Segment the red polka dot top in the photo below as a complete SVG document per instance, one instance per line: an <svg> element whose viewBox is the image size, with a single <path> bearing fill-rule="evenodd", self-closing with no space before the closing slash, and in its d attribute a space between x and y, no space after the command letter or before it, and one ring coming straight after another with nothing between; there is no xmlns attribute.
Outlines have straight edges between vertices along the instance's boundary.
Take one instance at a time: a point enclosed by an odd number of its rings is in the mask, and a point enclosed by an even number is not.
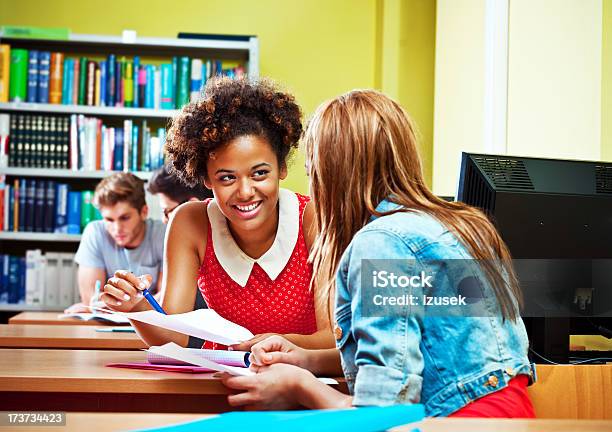
<svg viewBox="0 0 612 432"><path fill-rule="evenodd" d="M311 334L317 331L313 294L309 286L313 268L308 262L308 250L303 233L302 220L304 209L310 198L281 188L279 199L279 226L274 244L263 256L256 260L249 257L241 251L229 233L226 220L213 200L208 200L208 210L209 220L207 242L204 259L199 271L198 286L208 306L225 318L246 328L256 335L263 333L281 333Z"/></svg>

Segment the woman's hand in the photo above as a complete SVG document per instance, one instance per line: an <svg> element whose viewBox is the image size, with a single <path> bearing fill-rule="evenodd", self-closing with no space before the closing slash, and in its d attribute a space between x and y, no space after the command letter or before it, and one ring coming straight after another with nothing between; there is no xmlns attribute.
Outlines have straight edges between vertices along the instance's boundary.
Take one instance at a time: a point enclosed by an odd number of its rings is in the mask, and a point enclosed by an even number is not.
<svg viewBox="0 0 612 432"><path fill-rule="evenodd" d="M252 346L263 340L267 339L267 338L278 334L274 333L265 333L263 334L259 334L248 340L240 343L228 346L228 350L239 351L245 351L247 352L251 350Z"/></svg>
<svg viewBox="0 0 612 432"><path fill-rule="evenodd" d="M255 366L256 374L249 376L231 376L225 373L221 376L223 383L230 388L242 392L228 396L228 403L232 406L243 406L249 410L284 410L296 408L300 406L299 400L304 387L309 382L318 381L311 373L304 369L288 364L275 364L268 366Z"/></svg>
<svg viewBox="0 0 612 432"><path fill-rule="evenodd" d="M132 273L124 270L119 270L107 282L104 286L100 298L112 310L123 312L130 312L143 298L141 291L152 284L152 275L145 275L138 277Z"/></svg>
<svg viewBox="0 0 612 432"><path fill-rule="evenodd" d="M299 368L309 369L309 350L301 348L279 335L273 335L252 346L249 360L253 368L270 365L277 363L283 363L301 367Z"/></svg>

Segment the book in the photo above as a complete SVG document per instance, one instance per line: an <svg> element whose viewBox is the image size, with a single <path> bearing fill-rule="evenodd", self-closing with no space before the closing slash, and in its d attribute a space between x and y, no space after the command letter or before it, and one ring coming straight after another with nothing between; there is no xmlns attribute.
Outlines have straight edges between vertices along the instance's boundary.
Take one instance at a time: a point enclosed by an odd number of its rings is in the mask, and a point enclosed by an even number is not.
<svg viewBox="0 0 612 432"><path fill-rule="evenodd" d="M94 220L95 214L94 215L93 196L94 195L93 191L84 191L80 193L82 197L81 214L81 231L85 229L85 228L90 222Z"/></svg>
<svg viewBox="0 0 612 432"><path fill-rule="evenodd" d="M86 71L85 92L84 103L89 106L93 106L95 101L95 90L96 66L96 62L89 60L86 63Z"/></svg>
<svg viewBox="0 0 612 432"><path fill-rule="evenodd" d="M181 107L189 102L190 65L190 61L189 57L183 56L179 58L178 68L177 87L177 108L181 108Z"/></svg>
<svg viewBox="0 0 612 432"><path fill-rule="evenodd" d="M46 187L44 195L45 204L44 205L44 210L42 220L42 231L45 232L50 233L54 232L55 226L56 217L55 212L57 207L56 204L56 197L57 185L55 181L51 180L46 180Z"/></svg>
<svg viewBox="0 0 612 432"><path fill-rule="evenodd" d="M110 54L107 59L107 84L106 82L107 89L107 93L106 106L115 106L115 92L116 82L115 84L116 76L116 71L115 73L116 65L116 59L114 54Z"/></svg>
<svg viewBox="0 0 612 432"><path fill-rule="evenodd" d="M28 55L28 61L27 84L27 94L26 101L32 103L37 102L38 90L39 62L39 50L29 50Z"/></svg>
<svg viewBox="0 0 612 432"><path fill-rule="evenodd" d="M71 66L72 64L72 72L70 73L71 83L70 81L71 89L70 91L71 95L71 104L75 105L79 104L80 79L81 69L81 64L79 59L72 59Z"/></svg>
<svg viewBox="0 0 612 432"><path fill-rule="evenodd" d="M63 70L63 66L64 54L60 52L53 52L51 55L50 74L49 81L49 103L53 104L57 104L61 103L62 99L62 90Z"/></svg>
<svg viewBox="0 0 612 432"><path fill-rule="evenodd" d="M75 313L73 314L62 314L58 315L58 318L63 319L78 319L84 321L90 321L92 320L117 324L130 324L129 320L127 318L120 315L105 313Z"/></svg>
<svg viewBox="0 0 612 432"><path fill-rule="evenodd" d="M67 184L57 183L55 189L55 209L54 216L55 214L54 229L54 233L68 233L68 199L69 187Z"/></svg>
<svg viewBox="0 0 612 432"><path fill-rule="evenodd" d="M16 223L17 231L23 232L26 231L26 219L28 211L27 204L28 185L26 179L22 179L20 180L15 180L19 186L16 190L19 189L19 194L18 205L16 200L17 216L15 219Z"/></svg>
<svg viewBox="0 0 612 432"><path fill-rule="evenodd" d="M22 208L22 214L24 214L24 226L23 231L30 232L34 232L35 216L36 211L35 202L36 189L37 185L37 179L23 180L23 181L24 188L26 192L25 195L25 200L24 204ZM22 231L21 226L20 227L20 231Z"/></svg>
<svg viewBox="0 0 612 432"><path fill-rule="evenodd" d="M26 101L28 76L28 50L22 49L11 49L10 54L10 67L9 74L10 78L9 83L9 101L20 102Z"/></svg>
<svg viewBox="0 0 612 432"><path fill-rule="evenodd" d="M9 102L9 91L10 69L10 63L11 59L10 54L10 45L6 44L0 44L0 103Z"/></svg>
<svg viewBox="0 0 612 432"><path fill-rule="evenodd" d="M140 56L134 56L133 61L133 74L132 78L133 92L132 97L133 103L133 107L139 107L139 78L140 60Z"/></svg>
<svg viewBox="0 0 612 432"><path fill-rule="evenodd" d="M242 351L213 350L209 349L191 348L185 348L187 352L199 357L219 363L228 366L242 367L245 368L250 366L249 357L250 353ZM188 365L189 363L170 357L158 354L153 351L147 350L147 362L151 364L164 365Z"/></svg>
<svg viewBox="0 0 612 432"><path fill-rule="evenodd" d="M190 101L193 102L198 100L202 86L203 82L202 69L202 60L198 59L192 59L191 64L191 72L190 95Z"/></svg>
<svg viewBox="0 0 612 432"><path fill-rule="evenodd" d="M36 179L38 180L30 180L33 184L29 187L33 188L34 196L34 209L33 232L45 232L44 226L45 208L47 203L45 198L46 188L46 180Z"/></svg>
<svg viewBox="0 0 612 432"><path fill-rule="evenodd" d="M37 98L37 103L49 103L49 85L50 71L51 53L48 51L41 51L39 57L38 89Z"/></svg>
<svg viewBox="0 0 612 432"><path fill-rule="evenodd" d="M44 279L39 278L42 276L38 270L40 263L41 250L38 249L34 250L26 250L26 304L33 305L42 305L44 302L44 295L41 289L44 283Z"/></svg>
<svg viewBox="0 0 612 432"><path fill-rule="evenodd" d="M11 134L11 114L0 113L0 168L4 168L8 167L9 159L9 138Z"/></svg>
<svg viewBox="0 0 612 432"><path fill-rule="evenodd" d="M134 89L133 72L132 67L133 69L133 63L129 61L125 63L125 71L123 80L124 86L124 96L125 100L124 103L126 107L133 107Z"/></svg>
<svg viewBox="0 0 612 432"><path fill-rule="evenodd" d="M81 105L85 105L86 101L86 95L87 89L86 85L88 70L87 61L87 57L80 57L79 62L78 60L79 66L79 73L77 76L75 73L75 81L78 75L78 95L77 104Z"/></svg>
<svg viewBox="0 0 612 432"><path fill-rule="evenodd" d="M68 191L67 212L67 234L81 234L81 201L82 203L81 193L77 191Z"/></svg>
<svg viewBox="0 0 612 432"><path fill-rule="evenodd" d="M173 96L173 92L172 87L173 83L172 70L172 64L161 64L161 109L174 109Z"/></svg>

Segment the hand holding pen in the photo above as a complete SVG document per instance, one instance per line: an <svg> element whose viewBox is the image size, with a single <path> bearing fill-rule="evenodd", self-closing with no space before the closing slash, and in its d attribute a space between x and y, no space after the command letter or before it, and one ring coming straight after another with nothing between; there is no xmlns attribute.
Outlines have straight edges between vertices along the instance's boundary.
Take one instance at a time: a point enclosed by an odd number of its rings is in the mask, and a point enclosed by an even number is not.
<svg viewBox="0 0 612 432"><path fill-rule="evenodd" d="M126 312L145 310L149 309L140 304L145 298L153 309L161 313L165 313L161 307L148 290L152 282L152 275L147 275L137 276L130 272L125 270L119 270L107 282L104 286L101 298L106 304L110 308L117 311Z"/></svg>

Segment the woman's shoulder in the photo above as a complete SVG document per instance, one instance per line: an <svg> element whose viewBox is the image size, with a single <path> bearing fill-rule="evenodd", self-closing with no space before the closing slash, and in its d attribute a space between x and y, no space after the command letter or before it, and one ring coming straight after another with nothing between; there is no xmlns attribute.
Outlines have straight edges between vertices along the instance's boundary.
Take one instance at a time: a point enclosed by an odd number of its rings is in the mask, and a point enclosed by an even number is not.
<svg viewBox="0 0 612 432"><path fill-rule="evenodd" d="M170 228L174 231L178 230L182 232L186 232L195 234L206 233L208 228L208 219L207 208L209 200L203 201L190 201L180 205L173 214L170 223Z"/></svg>

